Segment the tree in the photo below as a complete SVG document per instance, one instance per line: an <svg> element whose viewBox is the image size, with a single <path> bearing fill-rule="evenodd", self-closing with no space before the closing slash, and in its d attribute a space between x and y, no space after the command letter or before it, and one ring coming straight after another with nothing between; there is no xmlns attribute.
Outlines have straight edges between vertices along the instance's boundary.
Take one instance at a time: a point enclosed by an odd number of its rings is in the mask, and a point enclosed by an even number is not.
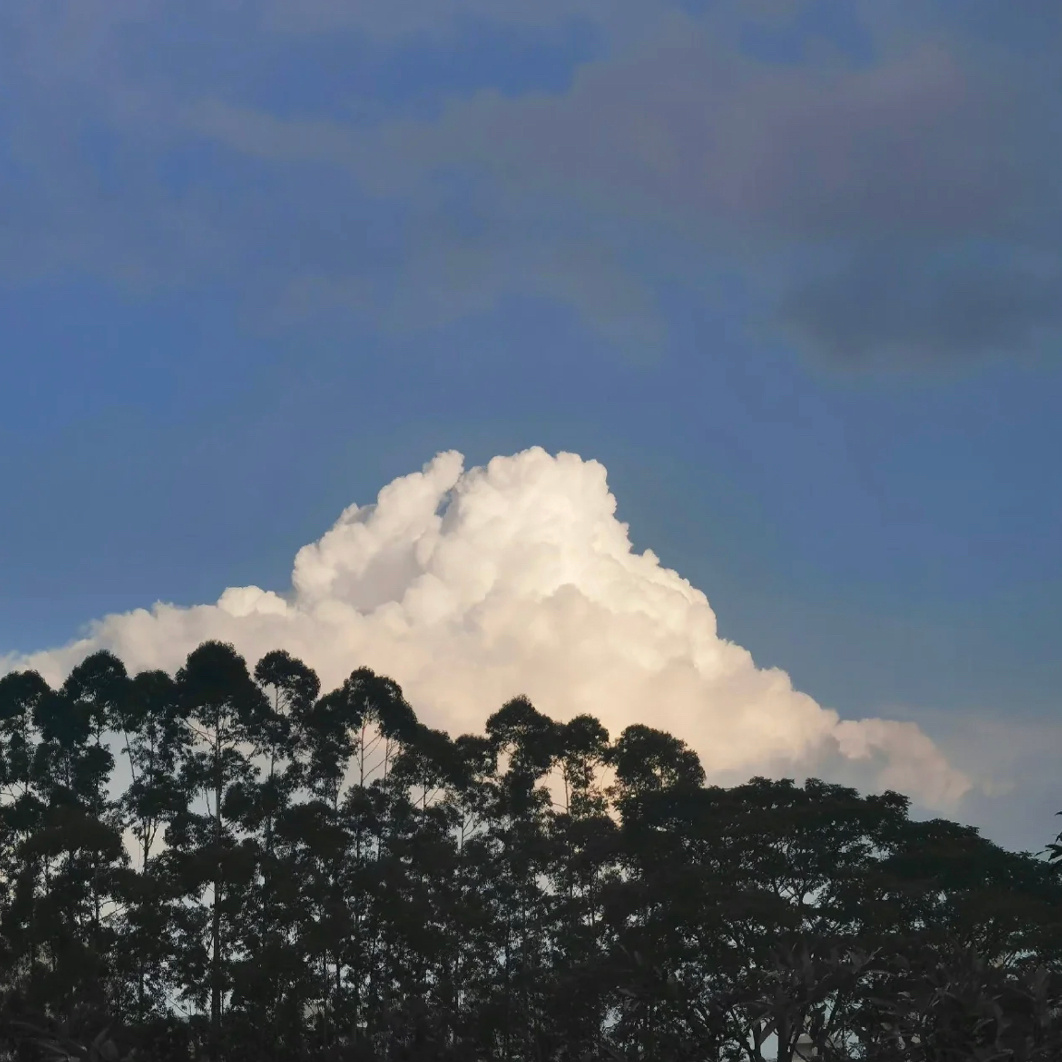
<svg viewBox="0 0 1062 1062"><path fill-rule="evenodd" d="M257 873L248 886L248 902L237 920L239 958L231 966L232 996L229 1008L239 1014L247 1027L278 1041L281 1037L281 1015L298 1007L305 994L297 931L299 918L290 879L294 872L288 847L278 841L278 828L305 780L308 739L305 728L320 691L319 678L309 667L282 650L267 653L255 666L254 679L266 697L266 709L247 732L253 737L252 755L259 761L260 773L256 781L248 777L234 781L226 805L253 850Z"/></svg>
<svg viewBox="0 0 1062 1062"><path fill-rule="evenodd" d="M241 900L250 895L255 866L253 848L240 840L235 827L243 796L259 772L245 752L259 742L268 720L266 699L249 674L245 662L230 645L208 641L192 652L176 677L179 701L197 743L183 762L181 783L188 793L202 794L206 799L205 815L188 811L170 825L168 839L177 856L175 867L184 883L185 895L195 895L207 884L211 892L209 935L209 999L211 1059L219 1058L223 1003L228 990L231 941L227 932L241 913Z"/></svg>
<svg viewBox="0 0 1062 1062"><path fill-rule="evenodd" d="M42 959L44 923L39 915L38 904L44 883L43 857L32 843L41 829L47 806L47 769L39 746L35 720L41 706L55 694L37 672L15 672L0 678L0 731L3 741L1 765L3 785L2 828L0 835L3 859L4 908L1 925L8 990L23 993L34 983Z"/></svg>
<svg viewBox="0 0 1062 1062"><path fill-rule="evenodd" d="M183 1057L203 1049L214 1060L423 1060L759 1062L774 1055L788 1062L811 1046L820 1062L1049 1062L1062 1054L1062 836L1046 861L1000 849L971 829L945 820L910 821L906 798L894 793L868 795L820 781L755 780L729 788L707 785L697 755L674 736L646 726L630 726L613 741L592 715L558 723L518 696L490 716L484 732L453 737L419 723L396 683L362 666L323 697L313 670L281 650L262 657L252 675L232 646L205 642L173 677L157 671L130 677L109 653L87 658L57 690L32 671L0 677L0 1020L0 1035L28 1052L35 1034L86 1052L136 1047L137 1059ZM112 745L129 763L125 792L114 793Z"/></svg>
<svg viewBox="0 0 1062 1062"><path fill-rule="evenodd" d="M109 796L109 781L115 763L105 737L114 726L128 692L128 677L123 664L109 652L97 652L75 667L57 694L43 699L37 708L36 718L48 759L53 790L49 795L49 827L42 833L58 861L51 874L50 891L57 918L71 928L71 985L110 978L110 956L115 945L119 874L129 860L122 841L120 805Z"/></svg>

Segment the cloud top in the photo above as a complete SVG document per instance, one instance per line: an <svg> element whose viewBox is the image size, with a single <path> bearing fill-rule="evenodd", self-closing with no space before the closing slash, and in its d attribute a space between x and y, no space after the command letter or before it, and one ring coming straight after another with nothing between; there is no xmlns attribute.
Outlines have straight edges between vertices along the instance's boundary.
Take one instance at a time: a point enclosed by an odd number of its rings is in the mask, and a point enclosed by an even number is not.
<svg viewBox="0 0 1062 1062"><path fill-rule="evenodd" d="M253 586L226 589L216 604L186 608L163 604L97 620L84 638L65 647L0 661L0 671L31 666L57 682L83 657L101 647L116 652L131 669L178 667L189 650L206 638L229 640L252 661L273 648L284 647L317 669L326 686L338 684L354 668L364 664L398 679L422 719L455 732L480 728L489 714L520 692L557 720L592 712L614 733L637 721L669 730L696 747L710 776L800 769L858 777L863 787L899 787L929 805L944 806L962 797L971 784L915 725L882 719L844 720L793 687L785 671L757 667L748 650L720 637L707 596L649 552L635 553L600 463L569 453L551 454L535 448L467 470L458 452L440 453L420 471L398 478L383 489L374 505L348 507L321 539L300 549L295 559L290 593L280 594Z"/></svg>

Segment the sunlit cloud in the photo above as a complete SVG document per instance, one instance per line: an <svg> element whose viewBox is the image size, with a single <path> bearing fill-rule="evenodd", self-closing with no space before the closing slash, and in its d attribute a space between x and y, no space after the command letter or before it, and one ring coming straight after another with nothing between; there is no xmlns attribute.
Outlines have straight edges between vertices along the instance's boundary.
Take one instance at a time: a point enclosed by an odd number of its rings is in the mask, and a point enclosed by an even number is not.
<svg viewBox="0 0 1062 1062"><path fill-rule="evenodd" d="M351 505L319 540L300 549L294 561L291 590L282 593L253 586L228 588L215 603L183 608L165 604L102 618L72 645L4 660L2 669L35 668L54 683L94 649L109 648L132 669L177 668L188 651L207 638L230 641L253 662L272 648L285 648L317 669L326 685L337 685L354 668L364 664L398 679L422 720L455 732L480 729L488 715L516 694L526 694L544 713L561 720L592 712L615 734L628 724L647 723L679 735L697 750L710 776L807 767L822 773L858 771L866 788L900 788L929 806L949 806L972 785L914 723L882 719L847 720L794 688L784 670L758 667L747 650L719 636L715 615L705 595L648 551L635 553L600 462L534 448L466 471L459 453L442 452L420 471L393 480L370 506Z"/></svg>

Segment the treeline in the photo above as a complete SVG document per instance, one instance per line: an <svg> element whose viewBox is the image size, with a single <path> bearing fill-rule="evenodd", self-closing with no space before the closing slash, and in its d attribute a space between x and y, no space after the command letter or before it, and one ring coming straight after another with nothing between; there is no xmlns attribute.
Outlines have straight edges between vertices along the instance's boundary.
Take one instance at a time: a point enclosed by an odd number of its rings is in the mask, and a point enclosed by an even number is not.
<svg viewBox="0 0 1062 1062"><path fill-rule="evenodd" d="M271 1059L740 1062L807 1057L884 1062L1026 1062L1062 1059L1062 882L1054 864L1005 851L955 822L909 820L907 799L894 792L868 796L828 783L754 780L732 789L707 786L697 755L673 735L632 725L614 739L589 715L558 725L519 697L495 712L482 735L449 736L421 725L396 684L363 667L323 697L314 671L282 651L269 653L251 670L230 645L202 644L173 677L159 670L129 677L118 658L99 652L78 666L58 690L28 670L0 678L0 987L8 1058Z"/></svg>

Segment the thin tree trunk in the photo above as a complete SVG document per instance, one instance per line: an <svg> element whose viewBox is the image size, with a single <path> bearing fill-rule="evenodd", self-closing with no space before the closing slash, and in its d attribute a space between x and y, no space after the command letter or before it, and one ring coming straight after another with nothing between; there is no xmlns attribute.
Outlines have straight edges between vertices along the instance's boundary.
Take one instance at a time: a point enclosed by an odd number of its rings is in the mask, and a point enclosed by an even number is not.
<svg viewBox="0 0 1062 1062"><path fill-rule="evenodd" d="M210 1054L211 1062L220 1062L221 1005L222 1001L221 980L221 898L222 882L220 846L221 838L221 811L220 806L222 782L220 764L220 742L216 735L214 753L215 781L214 797L215 801L214 832L215 854L215 871L212 918L211 1009L211 1035Z"/></svg>

